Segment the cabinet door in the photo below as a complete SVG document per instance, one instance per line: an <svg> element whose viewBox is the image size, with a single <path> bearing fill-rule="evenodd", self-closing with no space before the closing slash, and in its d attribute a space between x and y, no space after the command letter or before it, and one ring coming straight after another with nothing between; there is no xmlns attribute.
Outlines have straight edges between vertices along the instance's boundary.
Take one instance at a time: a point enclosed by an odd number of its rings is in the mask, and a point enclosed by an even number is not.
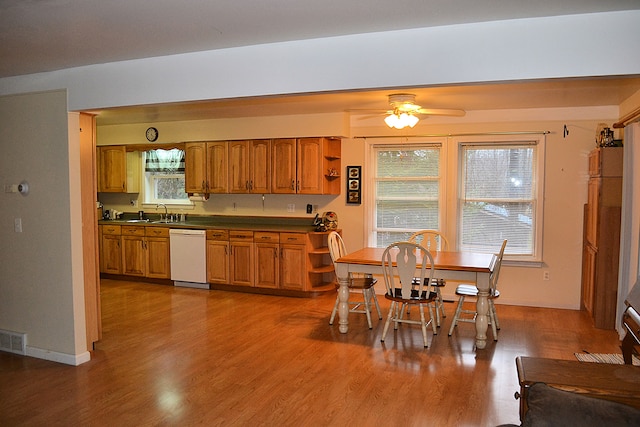
<svg viewBox="0 0 640 427"><path fill-rule="evenodd" d="M282 289L305 290L306 279L306 250L304 245L298 245L280 244L280 286Z"/></svg>
<svg viewBox="0 0 640 427"><path fill-rule="evenodd" d="M207 148L207 171L208 193L227 193L229 188L228 181L228 151L227 142L221 141L223 142L210 142L206 144Z"/></svg>
<svg viewBox="0 0 640 427"><path fill-rule="evenodd" d="M253 243L243 242L230 242L231 253L230 262L230 283L234 285L253 286L254 281L253 276L254 266Z"/></svg>
<svg viewBox="0 0 640 427"><path fill-rule="evenodd" d="M594 311L594 297L595 287L594 289L595 281L597 252L588 244L584 246L584 252L582 286L582 300L584 308L593 316Z"/></svg>
<svg viewBox="0 0 640 427"><path fill-rule="evenodd" d="M145 276L146 258L144 237L136 236L122 236L122 273L126 275Z"/></svg>
<svg viewBox="0 0 640 427"><path fill-rule="evenodd" d="M234 141L229 143L229 184L231 193L249 193L249 141Z"/></svg>
<svg viewBox="0 0 640 427"><path fill-rule="evenodd" d="M249 188L251 193L271 193L271 140L255 140L250 143L249 175L250 173Z"/></svg>
<svg viewBox="0 0 640 427"><path fill-rule="evenodd" d="M101 268L100 272L112 274L122 274L122 266L121 261L122 257L121 242L121 235L115 235L103 234L101 242L101 249L102 249L100 262Z"/></svg>
<svg viewBox="0 0 640 427"><path fill-rule="evenodd" d="M587 218L586 235L586 240L595 247L598 247L597 237L598 233L599 212L600 198L600 188L601 178L590 178L588 182Z"/></svg>
<svg viewBox="0 0 640 427"><path fill-rule="evenodd" d="M185 143L185 192L190 193L202 193L207 191L207 174L206 161L207 163L206 147L206 143Z"/></svg>
<svg viewBox="0 0 640 427"><path fill-rule="evenodd" d="M272 143L272 168L271 193L296 193L296 139L275 139Z"/></svg>
<svg viewBox="0 0 640 427"><path fill-rule="evenodd" d="M164 278L169 279L171 278L170 267L170 248L169 239L165 237L146 237L146 251L147 255L146 276L152 278Z"/></svg>
<svg viewBox="0 0 640 427"><path fill-rule="evenodd" d="M302 138L298 140L297 151L297 193L302 194L322 194L323 188L323 170L322 147L322 138Z"/></svg>
<svg viewBox="0 0 640 427"><path fill-rule="evenodd" d="M255 287L272 288L278 288L279 274L279 245L270 243L255 243L255 269Z"/></svg>
<svg viewBox="0 0 640 427"><path fill-rule="evenodd" d="M99 164L98 183L98 192L126 192L126 186L127 175L126 164L126 146L104 146L98 148L98 160Z"/></svg>
<svg viewBox="0 0 640 427"><path fill-rule="evenodd" d="M225 241L207 240L207 274L208 282L220 284L229 284L229 242Z"/></svg>

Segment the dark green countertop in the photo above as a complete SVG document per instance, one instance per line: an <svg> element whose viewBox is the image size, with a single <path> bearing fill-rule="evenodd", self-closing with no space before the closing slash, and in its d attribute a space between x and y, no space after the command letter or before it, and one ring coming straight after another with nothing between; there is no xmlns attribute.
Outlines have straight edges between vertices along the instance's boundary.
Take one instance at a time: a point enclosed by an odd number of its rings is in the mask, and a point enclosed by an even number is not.
<svg viewBox="0 0 640 427"><path fill-rule="evenodd" d="M288 232L302 232L306 233L315 231L315 227L313 224L313 218L268 217L226 216L211 216L187 215L186 221L182 222L156 222L159 220L158 216L150 216L150 222L141 222L137 221L137 214L132 214L124 213L121 219L113 220L99 220L99 225L107 225L112 224L117 225L158 226L174 228L201 229L219 229L261 231Z"/></svg>

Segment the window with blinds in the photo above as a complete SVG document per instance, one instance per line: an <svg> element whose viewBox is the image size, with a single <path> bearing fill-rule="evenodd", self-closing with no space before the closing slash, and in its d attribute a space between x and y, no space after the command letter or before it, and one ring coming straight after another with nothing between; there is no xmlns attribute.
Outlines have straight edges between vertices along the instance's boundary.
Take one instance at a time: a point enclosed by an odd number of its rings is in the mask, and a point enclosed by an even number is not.
<svg viewBox="0 0 640 427"><path fill-rule="evenodd" d="M461 143L460 155L459 222L458 237L459 249L463 251L486 252L497 252L503 240L508 239L506 253L533 257L536 253L536 229L538 222L538 181L536 173L538 150L537 141L520 141L512 142L502 141L498 143Z"/></svg>
<svg viewBox="0 0 640 427"><path fill-rule="evenodd" d="M162 203L167 205L174 204L190 204L187 193L185 193L185 155L184 151L176 148L168 150L160 149L152 150L145 152L143 156L144 168L144 199L145 203L155 204Z"/></svg>
<svg viewBox="0 0 640 427"><path fill-rule="evenodd" d="M385 247L392 242L406 240L413 232L428 228L438 229L440 224L441 193L440 188L440 144L406 144L401 146L373 146L375 162L374 173L374 187L375 211L372 232L375 245L379 247Z"/></svg>

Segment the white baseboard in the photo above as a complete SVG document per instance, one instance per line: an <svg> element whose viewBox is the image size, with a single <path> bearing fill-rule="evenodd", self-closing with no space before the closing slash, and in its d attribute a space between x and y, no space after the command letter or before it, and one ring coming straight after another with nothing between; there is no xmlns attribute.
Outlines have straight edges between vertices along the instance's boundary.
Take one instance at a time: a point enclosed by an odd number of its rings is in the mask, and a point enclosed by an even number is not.
<svg viewBox="0 0 640 427"><path fill-rule="evenodd" d="M69 365L76 366L88 362L91 358L90 352L86 351L77 355L74 355L45 350L33 347L27 346L26 351L26 355L32 357L52 361Z"/></svg>

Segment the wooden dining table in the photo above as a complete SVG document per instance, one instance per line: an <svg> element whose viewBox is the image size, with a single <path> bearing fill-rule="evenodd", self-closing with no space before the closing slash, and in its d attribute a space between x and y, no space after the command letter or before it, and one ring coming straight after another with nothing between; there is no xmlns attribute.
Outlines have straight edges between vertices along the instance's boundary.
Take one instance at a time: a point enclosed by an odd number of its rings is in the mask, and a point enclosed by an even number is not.
<svg viewBox="0 0 640 427"><path fill-rule="evenodd" d="M439 251L432 253L434 264L434 277L469 283L475 283L478 289L477 308L477 314L475 322L476 330L476 348L481 349L486 348L488 319L489 278L496 260L496 256L492 254L465 252ZM349 297L349 273L359 273L382 274L382 256L385 248L367 247L348 254L336 260L335 269L339 285L338 295L339 299L339 332L348 333Z"/></svg>

